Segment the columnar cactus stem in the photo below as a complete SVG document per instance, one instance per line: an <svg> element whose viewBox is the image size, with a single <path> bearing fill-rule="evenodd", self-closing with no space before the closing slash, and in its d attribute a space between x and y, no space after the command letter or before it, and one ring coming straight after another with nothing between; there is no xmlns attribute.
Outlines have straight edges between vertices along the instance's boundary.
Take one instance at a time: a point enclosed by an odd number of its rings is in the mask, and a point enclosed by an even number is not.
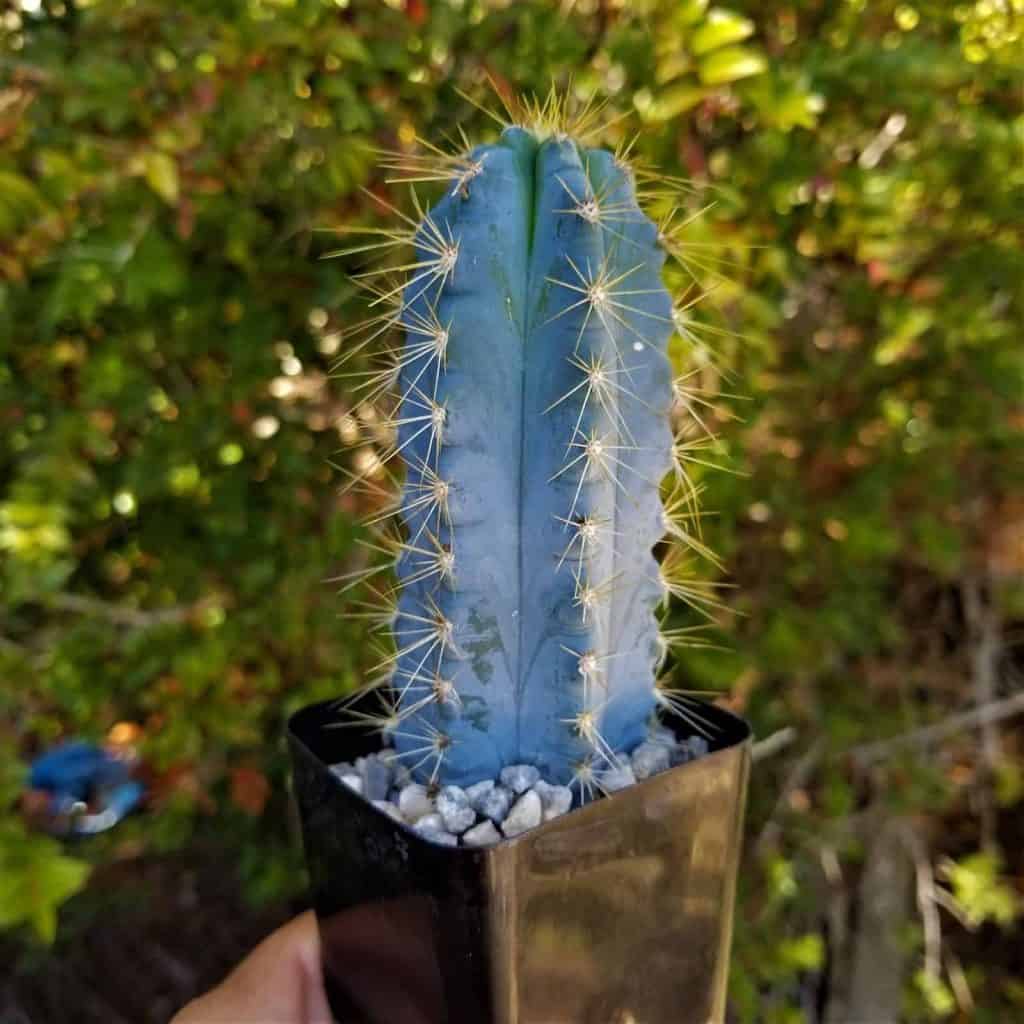
<svg viewBox="0 0 1024 1024"><path fill-rule="evenodd" d="M640 743L660 697L656 678L664 653L656 612L669 589L652 551L675 521L662 506L661 482L673 465L674 443L669 416L675 395L666 345L673 328L673 305L660 276L665 256L655 224L640 211L632 171L610 152L586 147L559 131L546 135L513 125L496 141L444 166L450 174L445 194L410 232L415 251L403 288L380 288L377 303L401 296L395 320L406 336L392 376L399 393L394 451L407 467L397 512L403 530L395 564L400 589L391 619L396 651L387 663L392 700L382 724L392 733L398 754L421 778L465 785L497 776L504 765L530 762L549 779L591 788L620 752Z"/></svg>

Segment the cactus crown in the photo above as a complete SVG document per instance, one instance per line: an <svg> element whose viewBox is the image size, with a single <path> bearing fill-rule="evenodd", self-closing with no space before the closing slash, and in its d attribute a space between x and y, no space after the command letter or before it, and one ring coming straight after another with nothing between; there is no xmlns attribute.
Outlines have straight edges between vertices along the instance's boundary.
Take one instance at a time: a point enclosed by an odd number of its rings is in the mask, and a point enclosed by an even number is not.
<svg viewBox="0 0 1024 1024"><path fill-rule="evenodd" d="M414 255L403 264L362 275L383 313L360 326L365 335L346 358L397 332L383 371L361 371L361 409L394 395L383 425L390 438L385 453L364 451L351 480L375 487L390 456L405 465L395 502L373 521L392 524L379 531L381 563L347 578L350 586L393 566L398 585L377 590L383 604L369 613L394 642L369 685L382 687L383 710L375 722L392 736L397 753L420 778L464 785L496 776L507 763L534 763L547 778L591 789L620 752L639 744L658 705L679 699L658 681L669 638L659 633L658 610L673 593L706 610L709 594L684 574L689 554L703 551L694 526L694 490L685 473L695 416L686 419L682 441L673 434L672 418L689 405L686 386L675 386L666 347L680 314L661 278L665 252L676 248L672 227L659 229L640 209L637 180L624 155L583 145L596 107L570 121L553 93L542 103L525 104L495 143L468 148L462 155L391 159L402 180L444 180L445 193L428 213L419 203L397 232L368 229L370 241L345 253L408 243ZM675 542L676 549L658 563L655 545Z"/></svg>

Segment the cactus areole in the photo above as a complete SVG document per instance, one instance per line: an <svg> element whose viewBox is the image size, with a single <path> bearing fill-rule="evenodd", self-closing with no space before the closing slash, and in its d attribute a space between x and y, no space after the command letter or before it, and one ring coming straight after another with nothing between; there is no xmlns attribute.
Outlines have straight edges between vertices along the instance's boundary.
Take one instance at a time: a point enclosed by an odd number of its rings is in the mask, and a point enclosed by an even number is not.
<svg viewBox="0 0 1024 1024"><path fill-rule="evenodd" d="M420 779L462 785L494 777L509 764L534 764L546 779L584 788L642 740L660 698L657 677L666 650L656 615L669 589L653 550L671 526L661 499L662 482L673 465L673 373L666 349L673 327L673 303L660 275L665 258L657 227L638 206L633 172L609 150L587 148L560 131L546 134L514 126L450 164L451 179L443 196L410 230L415 256L407 265L394 320L403 337L392 379L398 391L394 450L406 468L395 518L402 524L393 562L398 582L386 620L395 644L385 670L389 696L381 722L403 763Z"/></svg>

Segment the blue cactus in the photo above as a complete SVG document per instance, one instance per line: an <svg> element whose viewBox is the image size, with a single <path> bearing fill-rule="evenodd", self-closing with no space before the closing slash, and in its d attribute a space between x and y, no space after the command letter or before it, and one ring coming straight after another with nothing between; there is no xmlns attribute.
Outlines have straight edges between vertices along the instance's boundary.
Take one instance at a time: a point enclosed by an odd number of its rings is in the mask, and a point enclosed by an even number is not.
<svg viewBox="0 0 1024 1024"><path fill-rule="evenodd" d="M392 734L398 754L420 778L464 785L495 776L508 764L531 763L548 779L578 784L587 793L619 752L640 743L662 694L656 681L666 645L659 633L657 610L671 588L652 551L672 525L661 501L661 483L674 463L670 414L675 392L666 347L673 328L673 302L660 277L665 256L657 226L641 212L631 169L610 151L587 148L561 131L539 132L512 125L493 143L446 162L447 192L407 233L416 253L402 286L378 288L376 303L397 302L391 321L405 333L389 378L398 388L394 447L406 467L396 512L402 535L392 546L399 588L387 617L395 647L382 666L391 697L380 724Z"/></svg>

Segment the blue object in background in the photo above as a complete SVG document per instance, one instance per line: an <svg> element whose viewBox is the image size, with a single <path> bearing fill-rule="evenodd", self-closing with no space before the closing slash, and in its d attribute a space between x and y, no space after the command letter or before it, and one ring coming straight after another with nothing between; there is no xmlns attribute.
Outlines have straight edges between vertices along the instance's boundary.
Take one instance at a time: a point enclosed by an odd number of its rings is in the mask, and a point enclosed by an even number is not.
<svg viewBox="0 0 1024 1024"><path fill-rule="evenodd" d="M144 795L144 786L131 776L131 766L100 747L84 741L73 741L61 745L39 756L31 763L29 781L31 789L48 793L49 801L47 824L51 831L74 835L94 834L109 829L138 806Z"/></svg>

